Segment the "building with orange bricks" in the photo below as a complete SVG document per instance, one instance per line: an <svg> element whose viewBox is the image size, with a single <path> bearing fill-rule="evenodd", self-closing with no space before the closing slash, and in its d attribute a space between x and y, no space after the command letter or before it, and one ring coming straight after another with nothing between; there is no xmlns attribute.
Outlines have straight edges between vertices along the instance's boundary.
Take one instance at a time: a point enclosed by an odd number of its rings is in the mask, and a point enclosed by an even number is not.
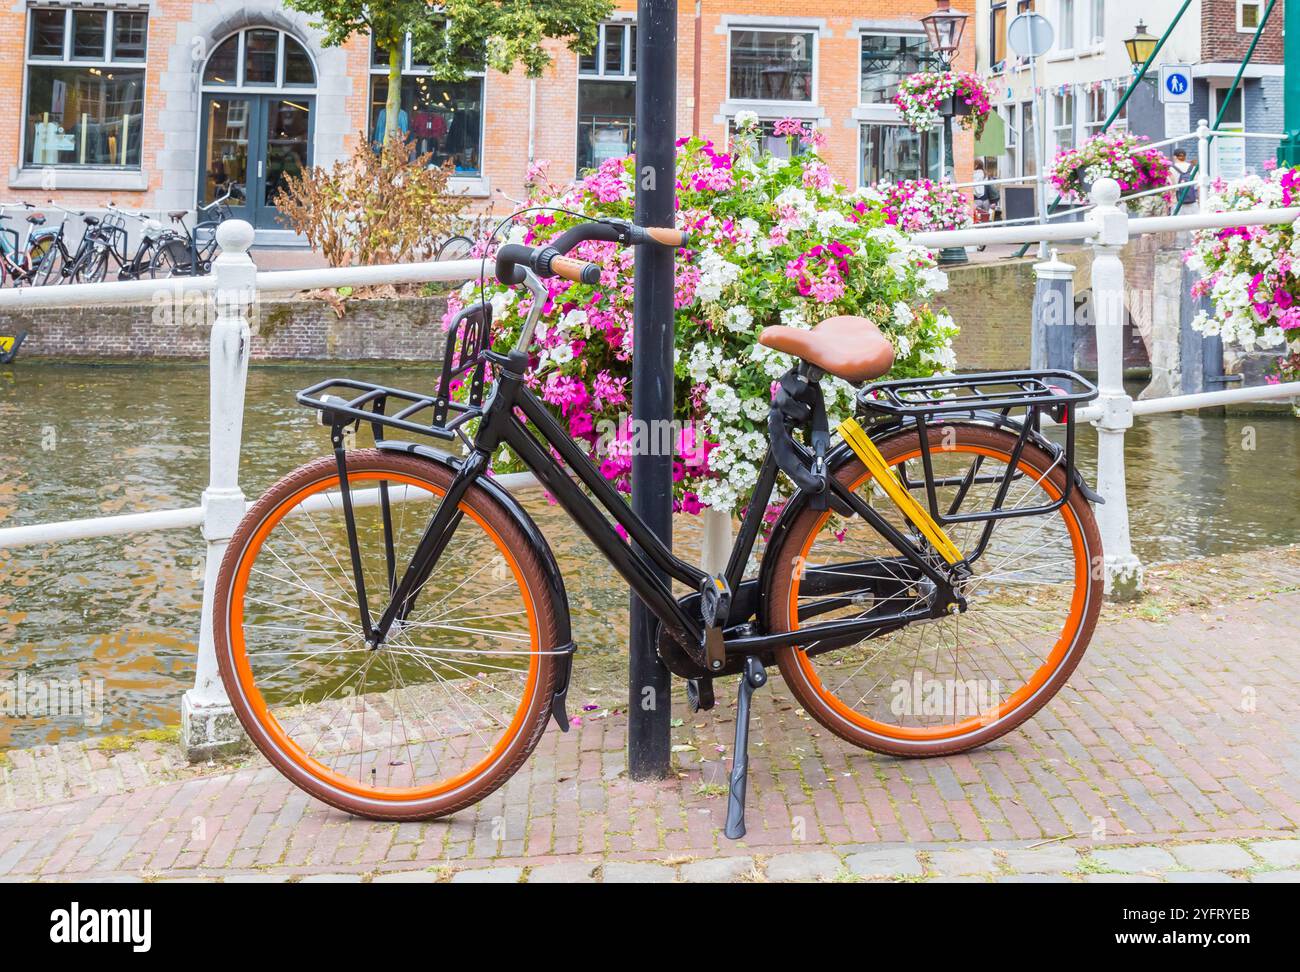
<svg viewBox="0 0 1300 972"><path fill-rule="evenodd" d="M110 203L147 212L188 211L228 193L236 214L253 222L262 244L294 242L279 220L273 198L286 174L335 161L362 140L378 140L386 127L387 56L362 35L340 48L326 48L309 18L267 0L200 2L173 0L77 0L71 3L12 5L0 13L0 152L8 169L0 199L96 209ZM827 136L823 153L844 184L939 175L939 139L903 127L891 102L899 78L933 63L919 18L935 9L933 0L826 0L814 6L781 0L681 0L678 25L677 131L724 143L737 112L752 111L768 124L788 115L813 124ZM522 195L530 163L549 161L549 178L559 181L634 147L635 0L620 0L594 52L580 57L559 41L550 45L553 62L540 79L488 71L454 84L436 80L405 51L402 110L395 123L437 162L455 168L454 186L484 205L506 206ZM953 146L957 178L970 178L974 144L960 127ZM956 66L969 69L975 64L973 32L969 32Z"/></svg>

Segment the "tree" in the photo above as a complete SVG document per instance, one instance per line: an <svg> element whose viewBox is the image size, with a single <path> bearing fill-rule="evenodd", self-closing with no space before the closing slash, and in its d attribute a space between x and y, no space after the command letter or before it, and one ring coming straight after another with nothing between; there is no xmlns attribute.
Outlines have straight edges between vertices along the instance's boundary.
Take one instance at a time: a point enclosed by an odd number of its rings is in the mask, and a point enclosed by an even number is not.
<svg viewBox="0 0 1300 972"><path fill-rule="evenodd" d="M598 24L612 13L612 0L414 0L286 0L288 7L314 16L312 25L323 32L325 46L341 46L356 34L373 35L375 45L388 56L385 142L400 134L395 121L401 108L401 70L405 37L410 33L415 60L427 65L435 78L444 81L462 81L468 72L488 67L506 73L522 62L528 77L538 77L552 60L541 44L548 39L567 39L569 49L579 53L591 51L598 41Z"/></svg>

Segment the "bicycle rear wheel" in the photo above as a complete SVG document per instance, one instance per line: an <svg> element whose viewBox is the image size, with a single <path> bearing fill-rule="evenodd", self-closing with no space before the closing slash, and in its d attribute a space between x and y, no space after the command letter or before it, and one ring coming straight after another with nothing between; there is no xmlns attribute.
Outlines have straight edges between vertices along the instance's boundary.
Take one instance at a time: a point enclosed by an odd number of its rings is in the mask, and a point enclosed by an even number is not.
<svg viewBox="0 0 1300 972"><path fill-rule="evenodd" d="M73 267L71 274L71 283L102 283L106 276L109 256L106 249L95 249L84 255L82 259Z"/></svg>
<svg viewBox="0 0 1300 972"><path fill-rule="evenodd" d="M255 744L282 773L314 797L351 813L379 819L413 819L443 815L478 801L506 781L528 757L545 729L557 672L557 614L539 552L503 507L484 490L473 486L460 506L462 518L437 568L419 591L413 607L380 648L368 649L362 635L337 470L332 456L301 467L273 486L245 516L228 548L217 579L215 639L221 674L236 713ZM416 457L366 450L348 454L348 473L369 609L377 621L453 475L446 467ZM391 561L384 535L393 537Z"/></svg>
<svg viewBox="0 0 1300 972"><path fill-rule="evenodd" d="M820 723L854 745L899 756L941 755L975 748L1017 727L1043 706L1067 680L1086 650L1102 601L1101 540L1085 496L1073 489L1068 503L1052 514L999 521L963 590L969 604L967 612L881 632L852 646L827 650L815 644L777 651L779 667L793 694ZM804 509L779 541L765 608L770 631L786 632L825 621L909 611L924 606L932 585L863 519ZM977 463L976 480L958 503L958 512L989 510L1018 438L1008 431L966 423L929 429L935 477L955 484L937 487L940 510L948 511L958 498L960 479ZM1040 506L1060 497L1066 483L1060 462L1036 447L1026 445L1003 508ZM837 477L901 531L926 546L856 458L838 471ZM896 472L904 471L918 501L926 505L919 435L914 431L878 443L885 459ZM965 556L976 548L984 521L950 526L949 535Z"/></svg>
<svg viewBox="0 0 1300 972"><path fill-rule="evenodd" d="M187 243L177 237L158 241L149 265L149 275L155 279L163 279L180 276L194 276L192 255Z"/></svg>

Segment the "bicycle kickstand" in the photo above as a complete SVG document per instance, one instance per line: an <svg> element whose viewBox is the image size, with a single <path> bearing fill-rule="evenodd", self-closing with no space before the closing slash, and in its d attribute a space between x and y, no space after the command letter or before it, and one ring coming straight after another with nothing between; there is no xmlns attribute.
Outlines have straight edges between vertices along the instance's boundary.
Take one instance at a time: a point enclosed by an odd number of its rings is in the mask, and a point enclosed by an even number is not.
<svg viewBox="0 0 1300 972"><path fill-rule="evenodd" d="M744 817L747 785L749 722L753 690L766 684L768 676L758 656L747 656L740 683L733 754L733 768L730 776L728 806L725 834L729 839L740 839L746 832Z"/></svg>

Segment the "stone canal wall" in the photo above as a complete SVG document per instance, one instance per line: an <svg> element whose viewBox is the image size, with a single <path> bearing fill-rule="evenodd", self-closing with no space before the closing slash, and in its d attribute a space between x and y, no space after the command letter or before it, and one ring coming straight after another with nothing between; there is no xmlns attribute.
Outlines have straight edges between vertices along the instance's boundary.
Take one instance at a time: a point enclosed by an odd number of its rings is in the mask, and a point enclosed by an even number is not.
<svg viewBox="0 0 1300 972"><path fill-rule="evenodd" d="M267 360L428 360L442 355L444 337L441 322L446 299L437 296L349 301L341 318L326 301L311 299L262 300L253 313L252 358ZM30 332L21 352L21 358L130 359L183 358L207 358L212 304L198 300L182 304L114 305L33 309L0 314L0 333Z"/></svg>

